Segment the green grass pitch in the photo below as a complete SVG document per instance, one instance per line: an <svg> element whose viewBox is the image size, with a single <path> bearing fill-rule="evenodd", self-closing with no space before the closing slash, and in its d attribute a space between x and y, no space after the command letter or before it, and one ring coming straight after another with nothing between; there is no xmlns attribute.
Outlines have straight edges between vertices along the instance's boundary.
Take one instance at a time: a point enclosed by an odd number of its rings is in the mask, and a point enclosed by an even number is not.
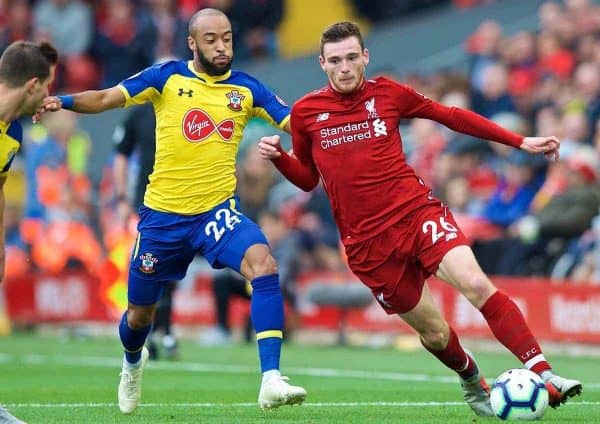
<svg viewBox="0 0 600 424"><path fill-rule="evenodd" d="M0 339L0 403L27 423L318 423L484 423L501 422L495 418L482 419L475 416L463 401L457 378L423 350L404 352L392 349L302 346L294 344L284 345L281 370L292 379L292 383L304 386L308 391L307 403L298 407L284 407L268 412L260 411L256 401L259 383L256 346L248 345L214 348L202 348L188 342L181 346L182 358L177 362L160 361L149 363L144 375L142 404L134 414L127 416L121 415L115 402L121 359L120 342L116 339L100 338L76 340L25 335ZM596 358L581 357L576 358L548 355L559 374L583 380L585 393L557 410L548 409L542 421L546 423L600 423L600 361ZM481 368L490 381L504 370L520 366L508 352L492 353L476 353Z"/></svg>

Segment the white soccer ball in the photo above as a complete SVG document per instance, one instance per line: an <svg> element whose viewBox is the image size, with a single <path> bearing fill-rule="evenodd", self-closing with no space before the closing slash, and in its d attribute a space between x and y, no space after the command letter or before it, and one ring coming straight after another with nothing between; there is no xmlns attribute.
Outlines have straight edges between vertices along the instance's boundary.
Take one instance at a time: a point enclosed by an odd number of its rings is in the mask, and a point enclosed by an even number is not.
<svg viewBox="0 0 600 424"><path fill-rule="evenodd" d="M548 391L542 379L535 373L526 369L510 369L500 375L493 384L490 394L491 406L495 414L502 420L533 420L541 418L548 406Z"/></svg>

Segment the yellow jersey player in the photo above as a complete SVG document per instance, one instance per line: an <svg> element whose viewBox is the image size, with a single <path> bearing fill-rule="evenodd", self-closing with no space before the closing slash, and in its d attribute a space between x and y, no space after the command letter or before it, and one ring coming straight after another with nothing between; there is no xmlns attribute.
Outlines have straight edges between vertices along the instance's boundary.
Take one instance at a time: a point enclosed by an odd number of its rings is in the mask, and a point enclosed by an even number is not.
<svg viewBox="0 0 600 424"><path fill-rule="evenodd" d="M17 119L23 116L33 116L41 106L44 99L49 93L49 87L53 80L55 67L58 55L54 47L45 42L39 44L23 41L17 41L8 46L0 58L0 221L4 214L4 195L3 188L13 160L21 145L22 139L22 128ZM5 261L5 249L4 228L0 224L0 285L4 279ZM13 424L22 422L0 406L0 423Z"/></svg>
<svg viewBox="0 0 600 424"><path fill-rule="evenodd" d="M128 283L128 308L121 320L119 330L125 353L118 392L119 406L123 413L132 413L140 402L142 372L147 356L144 342L150 330L151 320L164 285L170 281L182 279L195 254L200 253L214 268L227 267L239 272L252 282L253 290L251 305L252 322L255 328L263 377L258 398L259 406L264 409L303 403L307 392L301 387L289 385L279 372L283 322L283 305L276 265L265 237L257 225L239 211L236 196L235 160L244 127L256 115L289 132L289 107L259 81L244 73L230 69L233 54L231 25L226 15L215 9L202 9L190 19L188 45L194 56L192 61L172 61L150 67L109 89L84 92L68 96L46 98L41 112L64 108L83 113L95 113L118 107L124 107L151 102L156 116L156 152L155 163L139 213L138 234L130 263Z"/></svg>

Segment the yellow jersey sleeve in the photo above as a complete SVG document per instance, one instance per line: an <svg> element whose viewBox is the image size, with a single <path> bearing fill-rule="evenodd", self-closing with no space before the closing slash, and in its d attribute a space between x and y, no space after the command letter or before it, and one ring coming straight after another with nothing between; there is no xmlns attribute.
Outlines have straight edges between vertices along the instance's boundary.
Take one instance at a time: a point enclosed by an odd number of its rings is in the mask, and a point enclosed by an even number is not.
<svg viewBox="0 0 600 424"><path fill-rule="evenodd" d="M142 104L148 102L155 102L160 96L168 79L173 73L173 69L178 62L166 62L149 67L138 73L122 81L118 86L123 92L126 98L125 107Z"/></svg>
<svg viewBox="0 0 600 424"><path fill-rule="evenodd" d="M13 160L21 145L23 136L23 132L21 124L17 121L13 121L8 124L0 121L0 177L6 176L12 164Z"/></svg>

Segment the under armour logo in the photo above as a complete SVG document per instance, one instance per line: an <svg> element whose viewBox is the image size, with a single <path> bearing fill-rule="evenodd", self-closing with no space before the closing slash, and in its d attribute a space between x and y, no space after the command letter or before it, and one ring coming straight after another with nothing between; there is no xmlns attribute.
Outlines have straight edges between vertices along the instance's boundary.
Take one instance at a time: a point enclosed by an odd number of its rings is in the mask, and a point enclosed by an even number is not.
<svg viewBox="0 0 600 424"><path fill-rule="evenodd" d="M385 121L384 121L379 118L378 118L373 121L374 133L376 137L382 136L386 136L388 135L386 126Z"/></svg>
<svg viewBox="0 0 600 424"><path fill-rule="evenodd" d="M192 97L193 93L193 90L184 90L183 88L179 88L178 91L178 96L183 96L185 93L188 97Z"/></svg>

